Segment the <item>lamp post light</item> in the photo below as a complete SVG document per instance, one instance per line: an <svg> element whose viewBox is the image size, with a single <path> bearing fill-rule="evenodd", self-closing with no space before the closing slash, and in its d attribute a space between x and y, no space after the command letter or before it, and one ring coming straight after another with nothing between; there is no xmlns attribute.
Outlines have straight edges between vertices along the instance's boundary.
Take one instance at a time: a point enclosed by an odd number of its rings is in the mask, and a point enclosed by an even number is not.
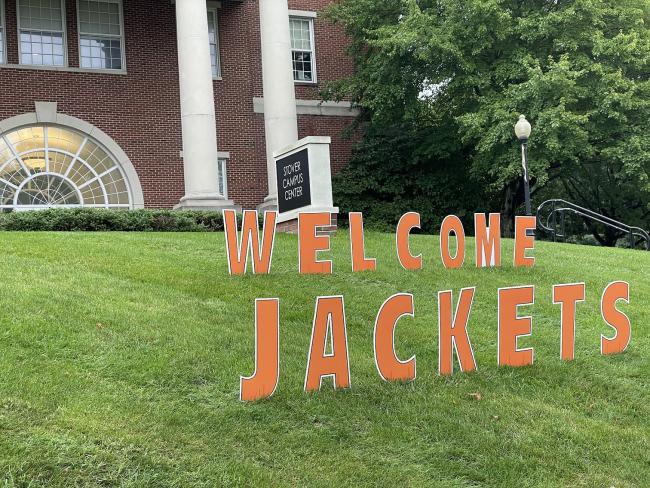
<svg viewBox="0 0 650 488"><path fill-rule="evenodd" d="M529 173L528 168L528 148L527 146L532 130L531 124L526 119L525 115L520 115L519 120L515 126L515 133L521 143L522 157L522 161L524 181L526 215L531 216L532 212L530 189Z"/></svg>

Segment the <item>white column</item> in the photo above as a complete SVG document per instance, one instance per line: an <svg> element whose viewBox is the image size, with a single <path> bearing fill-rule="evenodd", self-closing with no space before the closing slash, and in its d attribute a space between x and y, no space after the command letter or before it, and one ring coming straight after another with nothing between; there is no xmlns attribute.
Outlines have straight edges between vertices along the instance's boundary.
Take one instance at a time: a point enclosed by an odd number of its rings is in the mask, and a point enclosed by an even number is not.
<svg viewBox="0 0 650 488"><path fill-rule="evenodd" d="M208 26L206 0L176 0L176 15L181 109L185 195L176 208L191 209L215 209L233 206L233 202L227 200L219 193L217 141L212 72L208 38Z"/></svg>
<svg viewBox="0 0 650 488"><path fill-rule="evenodd" d="M275 163L272 153L298 141L298 134L295 91L292 68L288 0L259 0L260 16L261 44L263 85L265 130L267 161L267 169L269 193L261 207L265 209L272 208L277 208L277 189Z"/></svg>

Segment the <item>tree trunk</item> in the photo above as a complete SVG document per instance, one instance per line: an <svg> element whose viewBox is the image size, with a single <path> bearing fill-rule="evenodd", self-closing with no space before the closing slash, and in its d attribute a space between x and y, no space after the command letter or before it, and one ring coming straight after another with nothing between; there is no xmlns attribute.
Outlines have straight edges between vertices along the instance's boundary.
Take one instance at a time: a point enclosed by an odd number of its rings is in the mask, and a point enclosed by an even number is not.
<svg viewBox="0 0 650 488"><path fill-rule="evenodd" d="M518 205L519 182L515 181L507 185L504 191L504 200L501 214L502 222L502 228L503 236L509 238L514 237L514 231L515 211Z"/></svg>
<svg viewBox="0 0 650 488"><path fill-rule="evenodd" d="M618 240L622 235L619 231L606 226L603 234L601 234L596 226L590 223L587 223L589 229L592 234L599 244L606 247L615 247Z"/></svg>

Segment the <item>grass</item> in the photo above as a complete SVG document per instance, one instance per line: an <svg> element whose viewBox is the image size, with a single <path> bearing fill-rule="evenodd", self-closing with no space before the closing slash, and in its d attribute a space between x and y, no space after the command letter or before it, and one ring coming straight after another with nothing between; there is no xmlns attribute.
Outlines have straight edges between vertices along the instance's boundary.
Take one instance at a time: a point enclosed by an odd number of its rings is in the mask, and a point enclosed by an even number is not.
<svg viewBox="0 0 650 488"><path fill-rule="evenodd" d="M502 269L445 271L440 264L437 237L417 236L411 249L425 254L425 270L405 273L394 257L394 235L367 234L367 254L378 257L377 273L351 274L347 236L342 232L332 242L335 275L326 277L297 277L297 242L294 236L278 235L271 276L228 277L223 234L105 234L3 233L0 269L4 284L0 296L0 480L7 486L392 486L631 487L650 486L650 283L650 253L543 243L537 244L535 269L514 269L507 263ZM334 392L328 379L319 394L302 393L315 297L344 294L348 323L352 390ZM476 285L478 289L469 325L479 371L446 379L437 375L436 292ZM244 405L238 401L239 375L253 373L253 307L255 298L278 296L281 301L281 372L279 389L271 400ZM521 347L535 346L536 365L516 370L496 367L496 321L497 287L536 284L536 305L526 310L534 315L533 337L519 341ZM418 377L414 384L384 384L377 375L372 352L372 332L376 313L384 300L396 292L414 292L416 315L399 323L396 335L398 353L403 359L417 353ZM631 283L631 304L626 309L634 325L630 350L616 358L599 356L599 336L608 330L599 314L599 298L607 282L623 279ZM551 285L579 281L587 283L587 302L578 307L576 361L564 364L559 358L559 307L551 304ZM504 261L511 262L512 242L504 242ZM469 240L467 264L474 248Z"/></svg>

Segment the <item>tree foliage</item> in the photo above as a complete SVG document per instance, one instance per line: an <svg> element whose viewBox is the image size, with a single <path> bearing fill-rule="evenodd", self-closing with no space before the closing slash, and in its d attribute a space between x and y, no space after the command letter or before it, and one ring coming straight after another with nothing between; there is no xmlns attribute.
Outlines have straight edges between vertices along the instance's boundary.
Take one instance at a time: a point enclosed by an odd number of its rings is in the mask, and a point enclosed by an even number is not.
<svg viewBox="0 0 650 488"><path fill-rule="evenodd" d="M419 170L402 175L414 189L445 187L455 203L476 203L461 195L471 195L488 205L497 202L506 219L506 228L523 200L520 157L512 126L523 112L534 125L529 147L534 199L538 202L544 196L566 197L582 205L629 223L648 225L650 218L650 138L647 133L650 116L650 0L343 0L331 9L332 18L343 25L352 38L351 52L356 62L355 75L330 87L327 97L350 97L361 110L360 121L366 136L355 161L341 179L362 178L369 151L375 155L373 177L389 172L395 159L408 166L408 160ZM377 182L371 176L367 184L357 181L351 199L376 195ZM390 150L371 149L380 144L391 144L391 133L395 141ZM382 186L398 185L399 181L382 180ZM396 190L395 198L409 198ZM396 158L393 154L397 148L404 151ZM450 183L462 186L449 189Z"/></svg>

